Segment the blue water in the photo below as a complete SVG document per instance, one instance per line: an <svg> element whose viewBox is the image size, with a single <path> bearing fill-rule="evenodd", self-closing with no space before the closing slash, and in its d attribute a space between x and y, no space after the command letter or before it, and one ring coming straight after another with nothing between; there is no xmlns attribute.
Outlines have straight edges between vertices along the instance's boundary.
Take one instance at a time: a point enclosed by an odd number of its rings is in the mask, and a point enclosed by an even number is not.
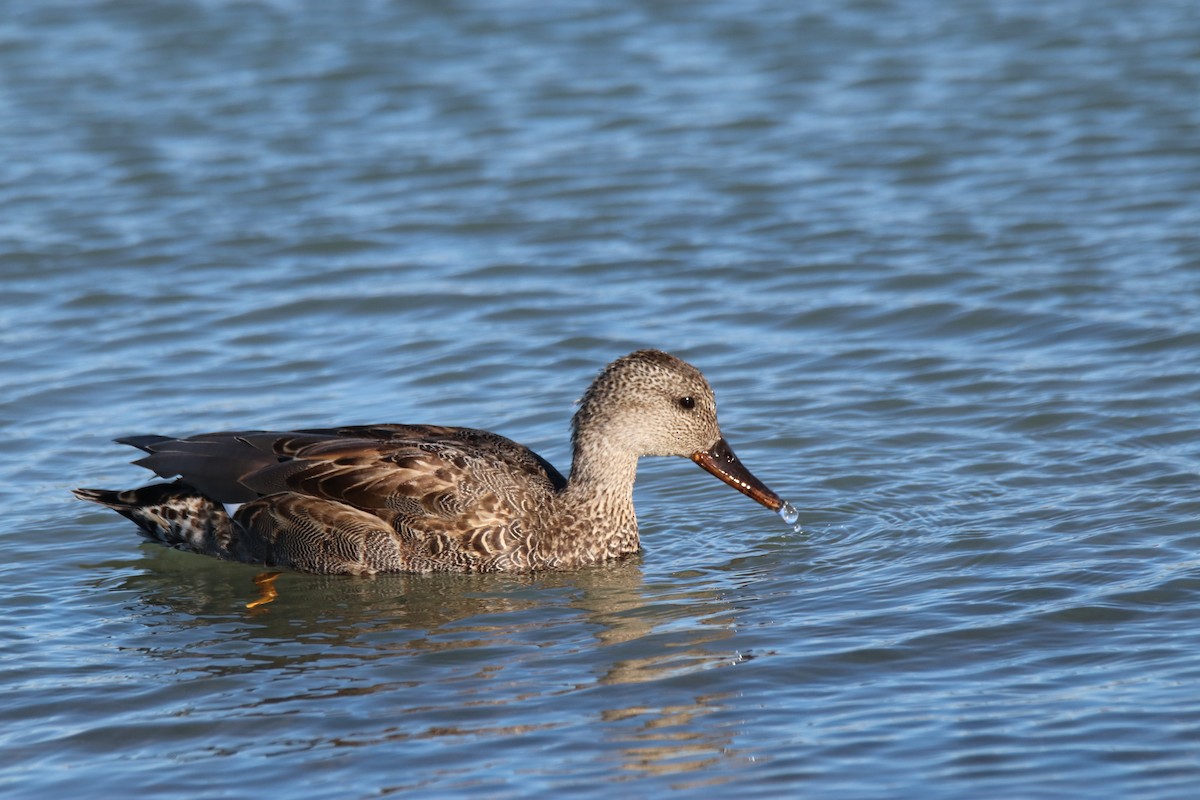
<svg viewBox="0 0 1200 800"><path fill-rule="evenodd" d="M1193 798L1200 782L1200 86L1200 7L1189 1L1050 0L679 3L615 2L20 2L0 2L0 508L0 791L21 798L103 797L680 796ZM531 576L279 577L279 599L253 610L255 569L144 544L122 517L72 499L71 486L133 487L148 478L114 436L377 422L428 422L489 428L528 444L565 471L572 404L605 362L643 345L664 348L697 364L716 388L724 432L745 464L800 510L801 533L683 460L644 459L635 493L645 551L636 559L572 573Z"/></svg>

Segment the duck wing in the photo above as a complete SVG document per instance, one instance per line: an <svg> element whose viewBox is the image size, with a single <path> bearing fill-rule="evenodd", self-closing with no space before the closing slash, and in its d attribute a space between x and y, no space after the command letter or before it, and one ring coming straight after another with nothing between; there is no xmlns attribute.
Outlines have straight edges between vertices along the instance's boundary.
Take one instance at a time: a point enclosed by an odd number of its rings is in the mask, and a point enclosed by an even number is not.
<svg viewBox="0 0 1200 800"><path fill-rule="evenodd" d="M471 429L418 425L377 425L281 432L254 431L210 433L177 440L154 435L118 439L149 454L135 462L164 477L180 476L183 486L216 503L242 504L233 517L244 534L226 556L239 560L262 561L318 572L465 570L525 568L526 532L522 522L551 504L551 496L567 483L560 473L533 451L494 433Z"/></svg>
<svg viewBox="0 0 1200 800"><path fill-rule="evenodd" d="M243 503L282 491L342 502L367 511L405 510L452 513L491 491L514 497L538 497L562 489L567 482L553 466L529 449L497 434L474 429L421 425L374 425L281 432L252 431L208 433L182 439L153 436L128 437L116 441L143 449L148 455L134 462L164 477L179 476L202 494L220 503Z"/></svg>
<svg viewBox="0 0 1200 800"><path fill-rule="evenodd" d="M566 488L567 480L552 464L530 449L507 438L491 432L477 429L427 425L379 424L364 426L347 426L338 428L305 430L301 433L377 440L395 443L435 445L468 449L517 474L527 475L530 480L549 483L549 487L556 491Z"/></svg>

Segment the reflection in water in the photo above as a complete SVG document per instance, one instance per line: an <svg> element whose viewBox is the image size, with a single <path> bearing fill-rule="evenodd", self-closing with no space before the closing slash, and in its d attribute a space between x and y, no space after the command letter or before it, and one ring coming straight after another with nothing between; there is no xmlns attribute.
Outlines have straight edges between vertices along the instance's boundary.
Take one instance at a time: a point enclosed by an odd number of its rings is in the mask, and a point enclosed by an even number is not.
<svg viewBox="0 0 1200 800"><path fill-rule="evenodd" d="M149 658L170 660L175 674L239 679L241 689L225 692L223 708L209 709L215 726L228 716L288 715L287 737L261 743L266 754L406 741L483 748L510 737L567 735L562 731L598 730L585 738L631 771L656 775L694 772L735 756L732 728L705 723L704 718L722 709L722 697L704 693L693 676L711 668L734 665L749 658L722 644L733 636L736 612L700 575L677 578L660 588L647 585L638 559L573 572L528 576L484 575L383 575L373 579L281 573L275 582L279 595L271 604L245 608L258 594L255 568L147 546L138 573L121 584L139 599L135 611L145 624L146 639L127 646ZM654 684L678 679L698 684L685 692L605 691L605 687ZM588 710L567 720L546 712L573 694L572 707Z"/></svg>
<svg viewBox="0 0 1200 800"><path fill-rule="evenodd" d="M722 702L729 695L698 695L692 703L684 705L635 706L607 711L601 716L607 723L620 723L606 726L606 730L622 732L620 736L613 736L621 746L622 768L628 771L652 775L678 775L709 770L720 761L743 757L732 749L733 730L728 727L705 725L704 718L723 708ZM733 778L729 774L711 777L706 783L724 782ZM637 726L631 731L627 730L629 722Z"/></svg>

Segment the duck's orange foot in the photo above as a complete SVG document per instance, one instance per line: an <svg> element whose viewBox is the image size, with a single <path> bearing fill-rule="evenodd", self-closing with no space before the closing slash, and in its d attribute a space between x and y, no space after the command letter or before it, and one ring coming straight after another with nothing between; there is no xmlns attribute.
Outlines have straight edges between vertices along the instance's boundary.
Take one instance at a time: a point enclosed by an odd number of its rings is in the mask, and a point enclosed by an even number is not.
<svg viewBox="0 0 1200 800"><path fill-rule="evenodd" d="M275 600L279 595L275 582L278 576L283 573L276 571L260 572L254 577L254 581L260 591L260 596L255 600L246 604L246 608L253 609L267 604Z"/></svg>

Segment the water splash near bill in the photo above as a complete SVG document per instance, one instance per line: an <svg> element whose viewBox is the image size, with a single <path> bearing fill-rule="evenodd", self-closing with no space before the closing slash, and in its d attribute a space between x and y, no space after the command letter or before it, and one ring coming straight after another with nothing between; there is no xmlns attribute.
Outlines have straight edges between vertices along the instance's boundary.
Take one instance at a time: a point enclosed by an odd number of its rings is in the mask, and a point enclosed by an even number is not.
<svg viewBox="0 0 1200 800"><path fill-rule="evenodd" d="M789 501L784 501L782 505L777 512L784 522L792 527L795 533L802 533L802 527L799 521L799 512Z"/></svg>

